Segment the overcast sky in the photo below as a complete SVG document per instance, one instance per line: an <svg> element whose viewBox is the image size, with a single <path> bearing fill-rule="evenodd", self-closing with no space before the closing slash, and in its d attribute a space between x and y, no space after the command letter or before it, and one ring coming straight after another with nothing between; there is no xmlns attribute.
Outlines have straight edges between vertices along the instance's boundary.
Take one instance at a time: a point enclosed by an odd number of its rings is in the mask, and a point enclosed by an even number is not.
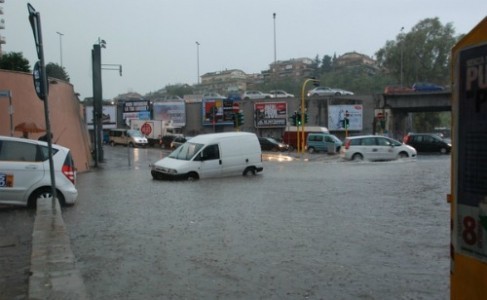
<svg viewBox="0 0 487 300"><path fill-rule="evenodd" d="M196 84L198 76L197 51L199 47L199 74L230 69L240 69L247 73L257 73L268 68L274 60L274 50L278 60L306 57L312 58L355 51L372 56L390 40L394 40L403 26L406 33L420 21L426 18L438 17L442 24L452 23L457 34L468 32L487 15L487 4L484 0L247 0L83 0L5 0L3 7L5 29L0 31L7 41L2 47L3 52L22 52L32 67L37 59L32 31L28 18L27 2L40 12L46 64L52 62L63 65L81 99L92 96L91 49L99 39L106 40L107 48L102 50L102 64L123 64L123 77L117 71L103 70L103 99L110 99L127 92L137 92L143 95L160 89L169 84L185 83ZM274 48L274 27L277 46Z"/></svg>

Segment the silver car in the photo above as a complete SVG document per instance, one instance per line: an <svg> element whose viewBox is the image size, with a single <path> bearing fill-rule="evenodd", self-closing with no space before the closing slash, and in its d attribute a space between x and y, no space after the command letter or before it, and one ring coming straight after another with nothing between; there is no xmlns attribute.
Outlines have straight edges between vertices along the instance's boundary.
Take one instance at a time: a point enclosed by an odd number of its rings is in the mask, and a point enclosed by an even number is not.
<svg viewBox="0 0 487 300"><path fill-rule="evenodd" d="M400 158L416 158L417 152L415 148L390 138L382 136L370 135L365 135L361 136L346 137L341 153L341 157L348 160L362 160L381 161L394 160Z"/></svg>

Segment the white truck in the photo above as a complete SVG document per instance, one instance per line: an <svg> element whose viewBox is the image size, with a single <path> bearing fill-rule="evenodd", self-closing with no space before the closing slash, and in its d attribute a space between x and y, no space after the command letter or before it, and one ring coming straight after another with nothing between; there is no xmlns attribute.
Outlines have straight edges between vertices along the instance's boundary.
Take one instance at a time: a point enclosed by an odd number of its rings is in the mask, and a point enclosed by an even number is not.
<svg viewBox="0 0 487 300"><path fill-rule="evenodd" d="M166 126L165 121L159 120L138 120L134 119L130 121L130 125L131 129L140 130L147 139L150 146L156 146L168 148L172 140L177 136L181 136L181 134L176 134L174 133L176 129L172 127Z"/></svg>

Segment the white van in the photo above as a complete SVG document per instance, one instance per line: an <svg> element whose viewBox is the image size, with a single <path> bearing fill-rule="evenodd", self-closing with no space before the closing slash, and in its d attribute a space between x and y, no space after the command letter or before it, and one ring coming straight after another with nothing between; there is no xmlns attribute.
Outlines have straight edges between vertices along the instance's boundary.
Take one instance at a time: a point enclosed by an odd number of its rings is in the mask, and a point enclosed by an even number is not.
<svg viewBox="0 0 487 300"><path fill-rule="evenodd" d="M139 147L143 147L147 146L148 142L147 138L138 130L130 129L109 129L109 143L112 147L118 144L127 146L132 147L138 146Z"/></svg>
<svg viewBox="0 0 487 300"><path fill-rule="evenodd" d="M263 171L262 155L260 145L257 137L254 133L238 132L219 133L198 135L182 145L175 150L168 156L151 165L151 174L154 179L182 179L193 180L204 178L225 176L254 174Z"/></svg>

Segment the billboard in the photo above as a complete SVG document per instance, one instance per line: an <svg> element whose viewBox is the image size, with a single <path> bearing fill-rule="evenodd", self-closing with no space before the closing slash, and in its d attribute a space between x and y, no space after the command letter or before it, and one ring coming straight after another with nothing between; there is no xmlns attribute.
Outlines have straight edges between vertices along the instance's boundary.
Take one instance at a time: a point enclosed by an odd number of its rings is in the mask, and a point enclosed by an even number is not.
<svg viewBox="0 0 487 300"><path fill-rule="evenodd" d="M223 99L202 99L202 125L207 126L212 125L216 126L225 125L233 125L233 118L234 110L233 112L234 101L237 105L237 101Z"/></svg>
<svg viewBox="0 0 487 300"><path fill-rule="evenodd" d="M261 102L254 104L254 124L256 128L273 128L286 127L287 121L287 102Z"/></svg>
<svg viewBox="0 0 487 300"><path fill-rule="evenodd" d="M164 125L178 128L186 126L186 119L185 102L159 102L153 104L153 120L159 120L164 121Z"/></svg>
<svg viewBox="0 0 487 300"><path fill-rule="evenodd" d="M102 125L103 129L110 129L115 128L117 127L116 116L116 107L114 106L102 106ZM93 112L93 106L86 106L85 109L85 119L87 126L88 129L94 129Z"/></svg>
<svg viewBox="0 0 487 300"><path fill-rule="evenodd" d="M343 121L348 113L349 124L347 129L353 131L353 130L360 131L363 129L363 106L360 104L353 105L330 105L328 108L328 129L331 131L346 131Z"/></svg>
<svg viewBox="0 0 487 300"><path fill-rule="evenodd" d="M126 124L130 126L130 120L134 119L139 120L150 120L150 101L146 100L135 100L133 101L127 101L123 102L122 109L123 110L122 117Z"/></svg>

